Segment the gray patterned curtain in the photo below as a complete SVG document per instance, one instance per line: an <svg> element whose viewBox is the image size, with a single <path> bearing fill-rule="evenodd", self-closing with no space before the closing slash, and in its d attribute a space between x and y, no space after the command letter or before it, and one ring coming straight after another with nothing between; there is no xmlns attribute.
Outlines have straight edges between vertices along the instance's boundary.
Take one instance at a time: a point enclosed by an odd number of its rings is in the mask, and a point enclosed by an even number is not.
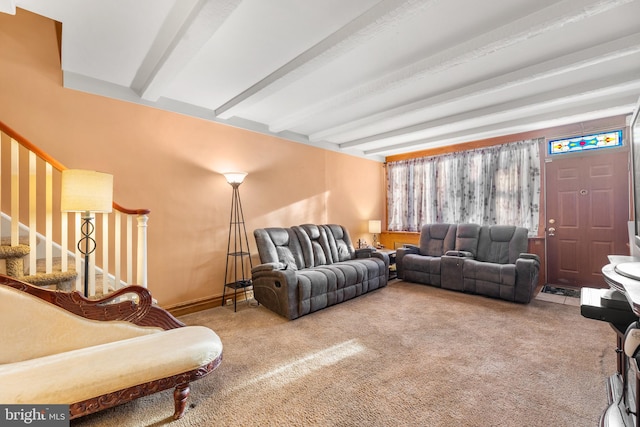
<svg viewBox="0 0 640 427"><path fill-rule="evenodd" d="M386 228L390 231L419 231L424 223L475 223L483 225L496 224L507 224L528 227L530 236L537 236L539 219L540 177L539 138L474 150L387 163L387 183L388 223Z"/></svg>

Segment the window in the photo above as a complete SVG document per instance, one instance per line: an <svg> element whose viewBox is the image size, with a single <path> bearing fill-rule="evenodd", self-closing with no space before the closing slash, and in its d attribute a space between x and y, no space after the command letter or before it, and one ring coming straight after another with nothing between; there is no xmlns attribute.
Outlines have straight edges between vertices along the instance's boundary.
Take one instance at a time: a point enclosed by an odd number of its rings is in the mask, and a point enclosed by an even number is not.
<svg viewBox="0 0 640 427"><path fill-rule="evenodd" d="M527 227L530 235L537 235L539 218L540 174L539 144L542 140L535 139L468 151L459 152L440 156L426 157L387 163L387 175L388 231L420 231L422 224L435 223L510 224Z"/></svg>
<svg viewBox="0 0 640 427"><path fill-rule="evenodd" d="M552 155L598 149L616 147L621 147L623 142L621 130L608 132L562 139L552 140L548 142L548 154Z"/></svg>

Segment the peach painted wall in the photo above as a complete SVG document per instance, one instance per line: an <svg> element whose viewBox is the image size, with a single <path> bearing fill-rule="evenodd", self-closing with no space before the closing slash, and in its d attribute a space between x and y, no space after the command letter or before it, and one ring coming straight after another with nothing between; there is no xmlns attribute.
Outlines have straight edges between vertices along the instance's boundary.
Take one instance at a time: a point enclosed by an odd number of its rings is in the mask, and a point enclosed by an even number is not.
<svg viewBox="0 0 640 427"><path fill-rule="evenodd" d="M355 242L359 237L371 241L366 229L368 218L383 218L384 188L384 171L382 163L358 158L190 117L63 88L54 22L19 9L16 17L0 13L0 119L67 167L97 170L114 174L114 199L126 208L149 208L151 212L148 231L149 255L149 288L162 306L171 306L222 295L232 189L220 173L229 170L241 170L250 173L240 189L254 265L257 261L252 229L269 226L288 226L305 223L340 223L348 227Z"/></svg>

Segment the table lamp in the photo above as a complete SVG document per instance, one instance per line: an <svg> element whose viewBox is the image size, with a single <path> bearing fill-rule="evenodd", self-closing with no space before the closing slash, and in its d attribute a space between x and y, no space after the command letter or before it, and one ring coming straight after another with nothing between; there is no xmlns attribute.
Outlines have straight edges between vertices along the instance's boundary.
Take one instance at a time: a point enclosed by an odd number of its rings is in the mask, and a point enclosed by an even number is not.
<svg viewBox="0 0 640 427"><path fill-rule="evenodd" d="M369 227L368 225L369 233L373 233L373 241L372 246L376 248L379 247L379 243L377 239L377 234L381 233L381 220L369 220Z"/></svg>
<svg viewBox="0 0 640 427"><path fill-rule="evenodd" d="M113 197L113 176L109 174L86 170L69 169L62 171L61 190L61 212L83 212L81 229L82 237L78 240L77 248L85 256L84 273L84 295L88 297L88 285L89 255L96 250L96 242L92 235L95 227L92 222L92 213L112 213Z"/></svg>

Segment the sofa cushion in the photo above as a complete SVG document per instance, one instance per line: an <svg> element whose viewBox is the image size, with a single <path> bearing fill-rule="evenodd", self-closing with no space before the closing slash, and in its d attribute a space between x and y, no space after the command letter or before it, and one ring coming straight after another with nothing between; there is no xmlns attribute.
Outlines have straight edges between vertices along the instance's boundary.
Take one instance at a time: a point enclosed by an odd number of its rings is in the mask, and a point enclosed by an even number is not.
<svg viewBox="0 0 640 427"><path fill-rule="evenodd" d="M276 248L277 256L280 261L278 261L282 264L283 268L288 268L293 270L297 270L297 264L292 252L288 247L277 246Z"/></svg>
<svg viewBox="0 0 640 427"><path fill-rule="evenodd" d="M480 231L480 235L478 241L478 248L476 256L477 260L493 263L508 264L514 264L520 254L527 252L528 240L526 228L506 225L493 225L491 226L483 226Z"/></svg>
<svg viewBox="0 0 640 427"><path fill-rule="evenodd" d="M516 271L515 264L502 264L466 259L465 258L463 266L463 276L466 278L499 284L503 284L512 286L515 285L516 275Z"/></svg>
<svg viewBox="0 0 640 427"><path fill-rule="evenodd" d="M383 286L386 284L387 272L388 267L383 259L375 257L368 258L357 258L352 260L335 263L334 266L340 268L353 269L359 271L358 278L356 284L361 284L362 288L360 293L365 293Z"/></svg>
<svg viewBox="0 0 640 427"><path fill-rule="evenodd" d="M481 227L477 224L459 224L456 231L455 251L469 252L473 257L477 257L478 248L478 244Z"/></svg>
<svg viewBox="0 0 640 427"><path fill-rule="evenodd" d="M349 260L355 258L355 251L348 232L341 225L333 224L327 224L322 226L325 229L330 249L333 262L337 262Z"/></svg>
<svg viewBox="0 0 640 427"><path fill-rule="evenodd" d="M325 229L313 224L304 224L304 225L292 227L299 239L306 267L312 267L330 264L333 262Z"/></svg>
<svg viewBox="0 0 640 427"><path fill-rule="evenodd" d="M367 258L365 259L357 259L304 269L297 272L299 295L299 306L300 314L306 314L347 300L355 297L384 285L381 277L385 277L385 262L378 258Z"/></svg>
<svg viewBox="0 0 640 427"><path fill-rule="evenodd" d="M305 267L300 244L293 230L289 229L273 227L273 228L258 229L254 230L254 235L258 249L261 263L281 263L284 267L294 270Z"/></svg>
<svg viewBox="0 0 640 427"><path fill-rule="evenodd" d="M441 257L419 255L415 254L409 254L404 256L403 261L404 275L404 279L408 281L413 281L421 283L427 283L436 286L441 286Z"/></svg>
<svg viewBox="0 0 640 427"><path fill-rule="evenodd" d="M448 251L454 249L456 232L457 225L453 224L427 224L422 227L420 235L420 243L419 241L420 254L428 256L442 256Z"/></svg>
<svg viewBox="0 0 640 427"><path fill-rule="evenodd" d="M337 280L335 272L325 268L308 268L297 271L298 302L297 313L300 316L322 309L337 303Z"/></svg>
<svg viewBox="0 0 640 427"><path fill-rule="evenodd" d="M464 273L463 292L478 294L494 298L498 298L510 301L516 301L515 297L516 293L516 267L512 264L498 264L483 262L465 260L464 265ZM528 299L522 302L528 302ZM473 268L474 264L476 268Z"/></svg>

